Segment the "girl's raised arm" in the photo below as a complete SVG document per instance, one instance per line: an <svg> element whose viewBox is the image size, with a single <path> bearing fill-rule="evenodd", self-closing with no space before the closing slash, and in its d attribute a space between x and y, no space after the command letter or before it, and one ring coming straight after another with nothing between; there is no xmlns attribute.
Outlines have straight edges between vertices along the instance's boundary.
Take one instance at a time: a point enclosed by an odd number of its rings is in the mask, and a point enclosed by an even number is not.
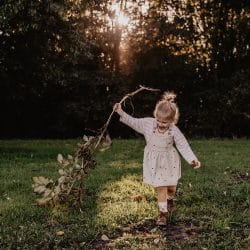
<svg viewBox="0 0 250 250"><path fill-rule="evenodd" d="M148 118L135 118L131 116L122 110L121 105L122 104L116 103L114 106L114 111L118 113L120 116L120 121L125 124L127 125L139 133L144 134L147 127L147 124Z"/></svg>
<svg viewBox="0 0 250 250"><path fill-rule="evenodd" d="M144 134L145 130L145 126L146 120L148 118L135 118L131 116L124 112L123 113L120 117L120 121L125 124L127 125L139 133Z"/></svg>

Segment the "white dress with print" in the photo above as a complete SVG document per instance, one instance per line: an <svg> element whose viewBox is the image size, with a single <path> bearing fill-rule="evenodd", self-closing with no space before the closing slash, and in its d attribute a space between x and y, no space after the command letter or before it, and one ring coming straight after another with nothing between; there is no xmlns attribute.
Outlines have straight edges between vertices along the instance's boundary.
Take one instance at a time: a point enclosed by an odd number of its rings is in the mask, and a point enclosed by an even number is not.
<svg viewBox="0 0 250 250"><path fill-rule="evenodd" d="M176 125L171 124L168 130L163 133L159 133L156 127L157 124L155 118L134 118L124 112L121 116L120 121L129 126L138 132L144 135L146 141L146 145L144 149L143 168L143 182L151 185L155 187L162 186L171 186L177 185L178 180L181 176L181 163L179 155L176 149L176 147L185 160L190 164L193 160L197 160L188 143L186 139Z"/></svg>

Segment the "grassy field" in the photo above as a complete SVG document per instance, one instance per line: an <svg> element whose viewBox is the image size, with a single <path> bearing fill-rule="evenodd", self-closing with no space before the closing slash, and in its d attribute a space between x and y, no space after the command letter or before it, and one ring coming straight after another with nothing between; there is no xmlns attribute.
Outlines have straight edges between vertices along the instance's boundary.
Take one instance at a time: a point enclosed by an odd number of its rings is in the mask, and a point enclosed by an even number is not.
<svg viewBox="0 0 250 250"><path fill-rule="evenodd" d="M182 178L179 183L176 199L177 209L171 216L166 227L160 228L155 226L155 220L157 216L157 202L152 188L142 184L142 160L144 140L133 140L114 140L112 148L104 152L98 152L96 156L98 165L95 169L90 171L85 181L85 193L84 202L81 206L71 210L64 210L52 211L47 208L40 207L35 204L36 195L32 189L32 177L41 175L54 178L58 177L58 166L56 160L58 152L66 155L75 151L77 140L16 140L0 141L0 249L150 249L249 249L250 244L249 229L249 196L250 140L219 140L215 139L191 141L192 148L202 163L202 169L197 171L183 162L182 171ZM64 235L58 236L57 231L63 231Z"/></svg>

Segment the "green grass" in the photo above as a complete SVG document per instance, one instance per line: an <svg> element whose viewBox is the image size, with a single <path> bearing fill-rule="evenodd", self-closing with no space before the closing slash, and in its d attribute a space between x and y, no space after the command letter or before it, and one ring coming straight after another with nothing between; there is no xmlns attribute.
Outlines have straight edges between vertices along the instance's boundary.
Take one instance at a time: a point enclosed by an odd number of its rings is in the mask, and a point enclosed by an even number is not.
<svg viewBox="0 0 250 250"><path fill-rule="evenodd" d="M195 171L183 161L182 172L182 177L179 183L176 199L177 210L169 219L168 227L162 229L155 227L154 221L157 217L157 203L153 188L142 184L142 161L144 140L114 140L112 148L104 152L98 152L96 156L98 164L95 170L90 170L85 181L85 192L84 203L79 207L69 210L52 211L48 208L40 207L35 204L36 195L32 191L32 177L41 175L47 177L56 178L58 169L56 159L58 152L65 155L74 153L78 140L0 140L0 249L7 249L249 249L249 194L250 140L219 140L215 139L191 141L192 147L202 164L202 169ZM143 197L140 203L132 198L139 194ZM109 237L109 241L100 241L103 234ZM57 236L56 232L61 230L65 232L63 236Z"/></svg>

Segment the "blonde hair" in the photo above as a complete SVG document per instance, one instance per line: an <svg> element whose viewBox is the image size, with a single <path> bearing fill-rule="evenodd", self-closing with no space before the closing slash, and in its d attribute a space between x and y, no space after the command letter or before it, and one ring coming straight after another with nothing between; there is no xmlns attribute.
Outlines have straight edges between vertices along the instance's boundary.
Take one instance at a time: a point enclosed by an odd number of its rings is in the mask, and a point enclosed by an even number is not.
<svg viewBox="0 0 250 250"><path fill-rule="evenodd" d="M153 115L154 113L154 117L161 116L171 121L175 124L178 122L179 116L179 110L177 105L175 102L176 95L174 92L166 91L163 95L161 100L157 102Z"/></svg>

